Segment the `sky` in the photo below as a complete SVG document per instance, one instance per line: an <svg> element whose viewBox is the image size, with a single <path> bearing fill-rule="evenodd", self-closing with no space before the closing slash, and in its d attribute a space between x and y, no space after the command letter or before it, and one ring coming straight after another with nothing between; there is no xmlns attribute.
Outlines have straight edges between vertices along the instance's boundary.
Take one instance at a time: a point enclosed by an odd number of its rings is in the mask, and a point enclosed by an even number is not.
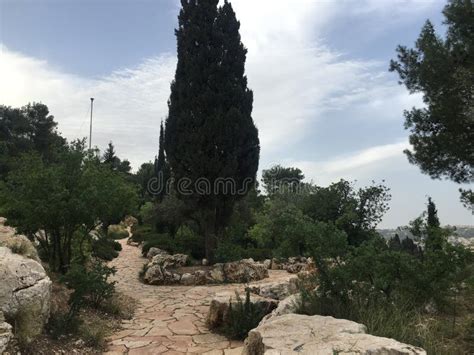
<svg viewBox="0 0 474 355"><path fill-rule="evenodd" d="M441 35L445 30L441 13L445 1L433 0L291 0L230 0L241 23L242 41L248 49L246 68L249 86L254 92L253 118L259 130L261 145L260 171L276 164L299 167L309 181L325 186L342 178L354 181L356 186L367 186L373 181L384 182L391 190L390 209L380 226L386 228L405 225L424 210L428 195L437 203L441 221L446 224L474 224L473 215L459 203L458 185L450 181L432 180L408 162L402 150L409 147L408 134L403 127L403 110L422 105L421 96L411 95L399 84L396 74L388 72L389 60L396 57L395 47L400 44L413 46L424 22L430 18ZM153 160L157 153L160 121L166 119L168 98L176 64L176 43L174 35L180 3L175 0L0 0L0 104L18 107L34 101L47 104L59 125L59 131L69 139L87 137L89 131L90 97L95 97L92 144L103 150L112 140L119 157L129 159L135 169L145 162Z"/></svg>

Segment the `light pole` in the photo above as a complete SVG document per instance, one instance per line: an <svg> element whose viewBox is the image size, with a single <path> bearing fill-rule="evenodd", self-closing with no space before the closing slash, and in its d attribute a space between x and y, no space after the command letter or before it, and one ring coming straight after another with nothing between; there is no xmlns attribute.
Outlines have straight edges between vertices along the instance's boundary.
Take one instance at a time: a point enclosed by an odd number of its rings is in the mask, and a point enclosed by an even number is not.
<svg viewBox="0 0 474 355"><path fill-rule="evenodd" d="M91 150L92 136L92 124L93 110L93 106L94 98L90 98L91 102L90 120L90 127L89 144L89 150Z"/></svg>

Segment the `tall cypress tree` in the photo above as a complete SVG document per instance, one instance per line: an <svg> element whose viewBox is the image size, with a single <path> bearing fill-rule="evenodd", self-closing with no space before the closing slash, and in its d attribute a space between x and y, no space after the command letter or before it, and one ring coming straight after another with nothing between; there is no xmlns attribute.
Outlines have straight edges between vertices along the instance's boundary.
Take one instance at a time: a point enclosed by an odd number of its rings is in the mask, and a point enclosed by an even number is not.
<svg viewBox="0 0 474 355"><path fill-rule="evenodd" d="M235 201L242 196L222 189L215 191L216 179L233 179L235 190L241 190L246 182L255 180L260 152L258 133L251 116L253 100L253 92L248 89L245 71L246 50L241 41L239 31L240 25L230 4L226 0L223 6L218 8L218 0L181 0L182 8L179 15L179 26L176 32L177 40L178 62L169 102L169 115L166 122L165 151L176 183L183 178L190 179L192 192L190 195L179 194L179 186L177 186L179 198L188 199L196 205L196 219L206 242L206 257L211 259L218 238L226 224L231 213ZM195 190L196 182L206 181L212 188L207 194Z"/></svg>
<svg viewBox="0 0 474 355"><path fill-rule="evenodd" d="M157 195L157 199L160 203L162 201L166 193L166 187L167 181L169 177L168 168L165 156L164 147L164 130L163 123L160 124L159 145L159 149L157 159L156 157L154 167L155 171L155 175L159 180L162 185L160 191Z"/></svg>

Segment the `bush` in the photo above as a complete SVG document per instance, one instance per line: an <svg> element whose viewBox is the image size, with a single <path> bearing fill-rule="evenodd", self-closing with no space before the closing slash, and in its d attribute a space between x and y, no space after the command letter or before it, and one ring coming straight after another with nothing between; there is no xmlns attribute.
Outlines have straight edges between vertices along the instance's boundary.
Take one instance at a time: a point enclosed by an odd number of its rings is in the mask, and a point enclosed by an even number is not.
<svg viewBox="0 0 474 355"><path fill-rule="evenodd" d="M185 225L181 225L178 229L174 237L175 242L175 246L174 253L181 253L186 254L191 256L195 259L201 259L205 256L204 243L204 239L199 235L193 231L193 229Z"/></svg>
<svg viewBox="0 0 474 355"><path fill-rule="evenodd" d="M215 258L216 262L221 263L230 262L240 260L243 258L244 251L242 247L234 244L228 241L221 241L215 250Z"/></svg>
<svg viewBox="0 0 474 355"><path fill-rule="evenodd" d="M241 340L245 339L249 331L257 327L259 323L265 315L262 309L259 308L250 302L250 290L246 290L246 295L244 302L236 291L236 302L233 306L231 301L229 304L228 317L226 323L221 330L226 335L230 338Z"/></svg>
<svg viewBox="0 0 474 355"><path fill-rule="evenodd" d="M142 246L142 256L146 256L150 248L155 247L165 250L170 253L176 253L176 246L175 242L168 234L164 234L150 233L145 240Z"/></svg>
<svg viewBox="0 0 474 355"><path fill-rule="evenodd" d="M99 235L98 238L92 241L92 255L96 257L106 261L110 261L117 257L119 253L117 253L123 249L120 243L103 235Z"/></svg>
<svg viewBox="0 0 474 355"><path fill-rule="evenodd" d="M77 316L78 315L73 315L68 312L56 312L51 314L46 328L48 332L53 339L59 339L63 337L73 334L77 334L80 326L82 322Z"/></svg>
<svg viewBox="0 0 474 355"><path fill-rule="evenodd" d="M134 225L131 230L132 235L130 239L134 242L141 243L145 241L149 236L151 234L153 234L151 226L147 225Z"/></svg>
<svg viewBox="0 0 474 355"><path fill-rule="evenodd" d="M127 238L129 234L127 229L121 225L111 225L108 227L107 236L108 238L116 240Z"/></svg>
<svg viewBox="0 0 474 355"><path fill-rule="evenodd" d="M110 299L115 294L115 282L108 282L108 278L114 274L115 274L115 268L111 268L99 261L93 261L89 267L77 264L72 266L67 274L63 278L63 280L69 288L74 290L69 299L69 303L72 314L76 314L80 309L86 305L89 305L98 308L103 305L105 301Z"/></svg>

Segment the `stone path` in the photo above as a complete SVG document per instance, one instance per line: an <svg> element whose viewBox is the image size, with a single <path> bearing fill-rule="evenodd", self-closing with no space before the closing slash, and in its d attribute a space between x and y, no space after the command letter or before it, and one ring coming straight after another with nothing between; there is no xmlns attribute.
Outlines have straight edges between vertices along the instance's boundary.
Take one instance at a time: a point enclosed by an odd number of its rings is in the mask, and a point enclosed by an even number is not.
<svg viewBox="0 0 474 355"><path fill-rule="evenodd" d="M173 286L154 286L141 283L137 277L146 259L141 256L140 249L126 244L126 240L121 241L123 249L120 253L119 257L110 263L118 269L114 278L117 283L118 290L136 299L138 303L133 319L122 321L123 329L112 335L108 340L108 354L185 354L189 353L221 355L232 355L241 354L243 342L231 341L220 335L211 333L205 324L205 320L210 302L216 292L239 290L242 295L244 291L243 285ZM270 278L264 279L260 283L289 278L290 274L285 271L270 271Z"/></svg>

